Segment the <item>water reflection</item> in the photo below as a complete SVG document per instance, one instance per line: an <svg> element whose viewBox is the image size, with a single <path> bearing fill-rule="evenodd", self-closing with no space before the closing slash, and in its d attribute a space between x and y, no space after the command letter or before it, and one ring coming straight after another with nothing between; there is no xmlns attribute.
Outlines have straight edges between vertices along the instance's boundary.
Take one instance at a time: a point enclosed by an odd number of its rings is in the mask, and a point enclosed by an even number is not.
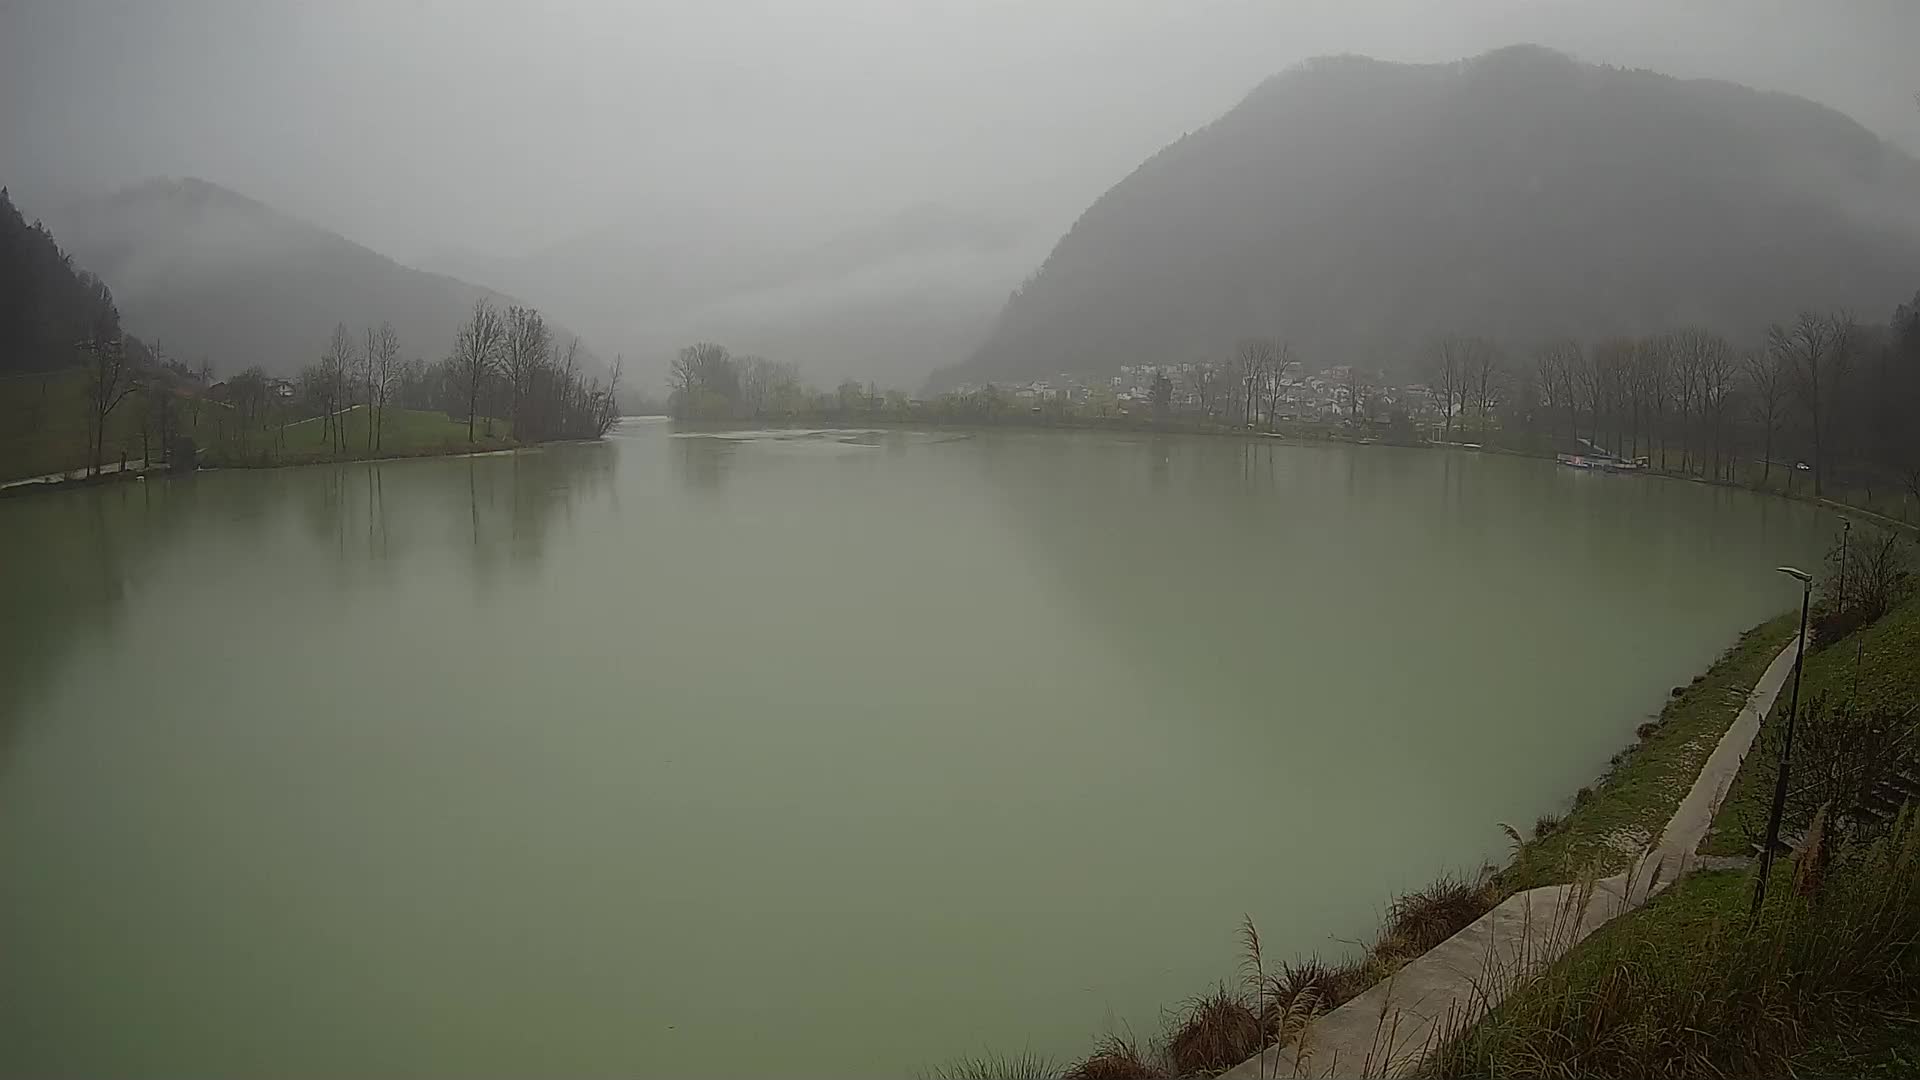
<svg viewBox="0 0 1920 1080"><path fill-rule="evenodd" d="M731 439L697 436L671 438L667 440L675 471L683 487L692 491L714 492L720 490L736 448Z"/></svg>
<svg viewBox="0 0 1920 1080"><path fill-rule="evenodd" d="M114 679L116 659L129 645L119 626L133 599L146 590L234 591L232 619L259 621L267 633L278 602L313 588L330 591L391 584L419 563L447 564L432 553L450 548L481 586L507 567L520 574L535 573L547 553L552 529L570 524L580 503L611 497L616 456L607 445L586 443L484 458L364 463L283 470L213 472L0 501L0 607L9 617L0 623L0 756L48 683L72 664L85 664ZM162 617L159 632L193 634L203 627L168 627ZM257 579L248 576L258 567L271 568Z"/></svg>

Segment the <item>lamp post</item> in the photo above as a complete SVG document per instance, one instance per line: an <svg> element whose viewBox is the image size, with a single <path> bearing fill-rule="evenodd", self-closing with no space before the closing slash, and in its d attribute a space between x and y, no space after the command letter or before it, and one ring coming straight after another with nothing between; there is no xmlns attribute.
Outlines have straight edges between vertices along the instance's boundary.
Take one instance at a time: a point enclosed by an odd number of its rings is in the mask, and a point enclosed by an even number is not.
<svg viewBox="0 0 1920 1080"><path fill-rule="evenodd" d="M1812 577L1806 572L1793 567L1782 566L1775 569L1800 581L1803 588L1802 616L1794 672L1794 682L1764 846L1752 904L1752 915L1757 917L1763 904L1781 828L1788 786L1790 757L1792 748L1805 652Z"/></svg>

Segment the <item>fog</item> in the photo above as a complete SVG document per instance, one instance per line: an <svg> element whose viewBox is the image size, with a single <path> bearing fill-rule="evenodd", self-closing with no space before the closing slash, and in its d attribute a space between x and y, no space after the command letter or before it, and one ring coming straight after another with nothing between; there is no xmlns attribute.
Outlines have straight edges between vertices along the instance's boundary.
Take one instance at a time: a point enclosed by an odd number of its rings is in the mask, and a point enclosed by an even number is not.
<svg viewBox="0 0 1920 1080"><path fill-rule="evenodd" d="M523 294L572 319L603 351L652 349L694 322L661 311L790 309L828 284L754 281L740 263L798 258L914 206L937 205L1011 224L998 249L1019 257L981 258L976 243L907 252L924 282L962 280L969 309L1013 286L1086 205L1163 145L1217 117L1262 79L1308 56L1350 52L1397 60L1447 60L1518 41L1538 42L1592 61L1734 80L1830 103L1906 149L1920 149L1911 43L1920 37L1920 8L1900 0L1831 5L1767 2L1320 2L1080 0L950 3L867 0L515 4L493 0L299 3L186 0L139 5L110 0L5 0L0 19L0 179L31 212L152 176L199 176L234 189L403 261ZM860 303L878 269L852 267L847 303ZM669 304L649 295L646 262L664 265L657 294L686 289Z"/></svg>

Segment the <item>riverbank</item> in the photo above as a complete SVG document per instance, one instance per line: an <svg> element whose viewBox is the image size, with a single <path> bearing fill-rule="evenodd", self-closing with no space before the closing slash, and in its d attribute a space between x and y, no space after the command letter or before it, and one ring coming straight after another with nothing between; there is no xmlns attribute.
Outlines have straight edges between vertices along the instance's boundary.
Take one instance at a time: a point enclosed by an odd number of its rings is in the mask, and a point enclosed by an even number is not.
<svg viewBox="0 0 1920 1080"><path fill-rule="evenodd" d="M142 466L137 468L131 465L124 469L113 463L104 467L101 473L93 476L58 474L17 479L0 484L0 498L24 497L36 494L59 492L133 481L143 478L149 470Z"/></svg>
<svg viewBox="0 0 1920 1080"><path fill-rule="evenodd" d="M509 435L505 421L480 420L470 440L468 423L431 410L390 410L379 424L376 443L369 412L364 406L355 406L336 415L339 439L317 418L219 439L200 450L199 463L208 468L270 468L296 465L454 455L514 449L524 445Z"/></svg>
<svg viewBox="0 0 1920 1080"><path fill-rule="evenodd" d="M1268 429L1183 420L1155 420L1133 417L1098 418L1073 416L1056 418L1013 416L993 422L920 416L902 418L878 415L831 418L762 418L734 423L674 421L677 426L712 430L836 426L905 429L927 428L973 432L1017 430L1054 430L1204 436L1313 445L1373 445L1505 455L1553 461L1557 454L1550 448L1509 446L1496 442L1443 441L1421 437L1412 426L1396 431L1388 425L1376 424L1353 431L1340 424L1285 422ZM1670 469L1651 468L1631 475L1715 486L1775 496L1833 511L1858 520L1920 537L1920 522L1908 521L1873 508L1871 497L1864 504L1795 490L1791 483L1792 469L1778 465L1758 479L1726 479ZM1790 478L1784 487L1771 482L1775 474Z"/></svg>
<svg viewBox="0 0 1920 1080"><path fill-rule="evenodd" d="M464 422L453 422L436 413L412 413L382 432L382 445L369 451L363 442L338 453L324 441L317 419L288 425L288 432L301 431L285 444L264 442L256 446L227 443L201 451L195 471L280 469L332 464L390 462L434 457L447 458L478 457L525 452L550 446L593 441L580 439L559 439L526 443L499 434L466 441ZM124 470L117 461L105 463L99 476L80 476L80 470L19 479L0 484L0 498L48 494L173 474L171 467L162 462L129 462Z"/></svg>
<svg viewBox="0 0 1920 1080"><path fill-rule="evenodd" d="M1806 657L1784 836L1791 849L1776 860L1763 912L1753 917L1755 841L1764 831L1790 697L1782 695L1765 719L1700 849L1730 868L1688 876L1643 909L1602 930L1472 1028L1446 1040L1426 1067L1435 1076L1786 1075L1912 1075L1920 1059L1920 840L1911 795L1890 804L1887 791L1903 792L1915 765L1915 712L1920 709L1920 599L1908 599L1872 624ZM1854 736L1885 743L1852 749L1822 732L1822 726L1848 722L1834 708L1869 720ZM1837 771L1835 755L1867 755ZM1880 779L1853 775L1860 769L1880 772Z"/></svg>
<svg viewBox="0 0 1920 1080"><path fill-rule="evenodd" d="M1782 615L1749 629L1711 666L1684 686L1675 687L1658 711L1638 729L1639 740L1616 754L1595 783L1573 794L1565 813L1506 828L1514 846L1507 865L1444 878L1389 903L1387 920L1377 938L1356 957L1332 965L1310 957L1273 964L1260 955L1257 930L1247 925L1244 971L1221 982L1217 991L1166 1010L1167 1028L1145 1043L1109 1034L1086 1059L1061 1067L1027 1058L972 1060L931 1071L933 1078L1051 1077L1074 1080L1210 1076L1255 1058L1266 1048L1287 1045L1319 1017L1377 988L1507 902L1553 893L1557 904L1580 892L1583 904L1603 879L1622 881L1617 900L1645 899L1648 883L1634 875L1697 785L1703 769L1771 667L1770 691L1783 682L1782 651L1794 639L1798 618ZM1590 919L1602 921L1614 911L1596 902ZM1368 1032L1393 1044L1394 1035Z"/></svg>

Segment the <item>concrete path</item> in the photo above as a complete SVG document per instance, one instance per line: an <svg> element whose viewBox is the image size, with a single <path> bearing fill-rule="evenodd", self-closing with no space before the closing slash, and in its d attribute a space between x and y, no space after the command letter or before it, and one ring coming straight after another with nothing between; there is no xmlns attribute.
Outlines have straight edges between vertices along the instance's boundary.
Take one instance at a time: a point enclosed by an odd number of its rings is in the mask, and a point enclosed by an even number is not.
<svg viewBox="0 0 1920 1080"><path fill-rule="evenodd" d="M56 483L85 477L88 473L85 466L66 472L52 473L0 482L0 490L46 483ZM147 467L147 461L143 458L127 460L125 468L129 472L144 471ZM121 466L118 460L102 463L100 471L102 475L120 472Z"/></svg>
<svg viewBox="0 0 1920 1080"><path fill-rule="evenodd" d="M1613 918L1636 907L1694 866L1696 851L1770 708L1793 668L1797 638L1783 649L1763 674L1664 829L1657 845L1625 872L1590 884L1549 886L1514 895L1462 931L1349 1002L1314 1021L1293 1047L1270 1049L1223 1075L1232 1080L1285 1077L1403 1076L1414 1071L1427 1049L1453 1030L1475 1021L1510 992Z"/></svg>
<svg viewBox="0 0 1920 1080"><path fill-rule="evenodd" d="M291 422L283 426L290 428L296 427L306 424L318 422L324 418L323 416L314 416ZM335 411L331 415L336 417L346 415L356 410L365 407L361 404L353 404L343 409Z"/></svg>

